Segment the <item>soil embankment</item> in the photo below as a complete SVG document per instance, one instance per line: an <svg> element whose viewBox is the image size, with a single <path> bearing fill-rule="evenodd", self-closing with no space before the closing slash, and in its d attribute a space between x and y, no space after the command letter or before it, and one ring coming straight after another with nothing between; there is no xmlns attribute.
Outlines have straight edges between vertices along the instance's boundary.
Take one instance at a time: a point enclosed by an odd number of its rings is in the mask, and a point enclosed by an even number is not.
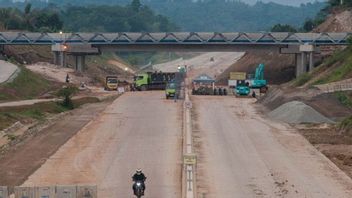
<svg viewBox="0 0 352 198"><path fill-rule="evenodd" d="M279 54L279 52L273 51L252 51L246 53L241 59L225 70L222 74L217 77L217 81L223 84L227 84L227 81L229 77L230 72L238 71L239 72L245 72L249 74L255 74L255 68L261 63L265 63L265 79L267 79L270 84L279 84L287 82L293 79L295 75L295 63L293 55L289 55Z"/></svg>

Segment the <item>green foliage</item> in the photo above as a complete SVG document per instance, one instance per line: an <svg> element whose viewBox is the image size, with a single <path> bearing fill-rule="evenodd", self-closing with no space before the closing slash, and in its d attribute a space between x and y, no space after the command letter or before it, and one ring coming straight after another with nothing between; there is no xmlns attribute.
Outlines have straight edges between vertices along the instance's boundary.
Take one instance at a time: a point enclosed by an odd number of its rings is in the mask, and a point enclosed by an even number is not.
<svg viewBox="0 0 352 198"><path fill-rule="evenodd" d="M295 79L294 84L296 86L301 86L308 82L312 77L311 73L305 73L303 74L297 78Z"/></svg>
<svg viewBox="0 0 352 198"><path fill-rule="evenodd" d="M58 91L57 95L62 98L63 98L63 101L61 103L62 106L67 108L69 109L73 109L74 107L74 105L72 99L71 99L74 94L78 92L78 88L72 85L64 87Z"/></svg>
<svg viewBox="0 0 352 198"><path fill-rule="evenodd" d="M345 119L341 122L340 122L338 126L340 130L348 135L352 135L352 116L349 117Z"/></svg>
<svg viewBox="0 0 352 198"><path fill-rule="evenodd" d="M42 7L48 7L52 10L62 12L62 18L65 22L65 31L89 31L100 32L127 31L138 30L138 25L143 25L143 31L176 31L174 24L178 24L183 31L213 31L220 32L243 31L269 31L271 27L277 24L288 24L295 27L300 27L305 19L314 17L326 4L325 2L319 2L302 4L298 7L287 6L274 3L264 3L259 1L254 5L249 5L239 0L143 0L145 1L132 0L47 0L49 2L36 0L27 0L24 2L30 2L35 8ZM14 6L23 9L27 3L20 2L12 3L11 1L3 0L8 2L0 2L0 6ZM158 14L150 15L144 15L138 14L146 6L153 10ZM66 13L72 7L80 9L75 12ZM109 7L100 13L94 9L100 10L101 6ZM158 13L164 16L159 18ZM89 9L81 9L86 6ZM134 27L129 27L132 23ZM137 14L139 17L133 16ZM145 5L140 5L140 2ZM89 23L91 19L92 24Z"/></svg>
<svg viewBox="0 0 352 198"><path fill-rule="evenodd" d="M343 4L341 6L341 0L329 0L328 2L330 6L334 7L335 6L339 6L352 7L352 0L343 0Z"/></svg>
<svg viewBox="0 0 352 198"><path fill-rule="evenodd" d="M156 15L149 7L138 4L139 1L133 1L131 4L124 7L120 6L108 6L104 5L98 6L76 7L69 7L63 12L62 16L65 24L64 28L71 31L78 32L143 32L174 31L178 30L177 26L172 23L165 17L160 15Z"/></svg>
<svg viewBox="0 0 352 198"><path fill-rule="evenodd" d="M21 68L21 70L18 75L12 82L0 85L0 90L1 94L0 96L0 100L4 100L25 99L32 99L48 91L49 91L52 86L51 82L45 79L38 74L34 73L23 67L19 67Z"/></svg>
<svg viewBox="0 0 352 198"><path fill-rule="evenodd" d="M350 47L342 51L336 52L333 56L326 60L323 64L326 67L336 66L336 68L334 69L326 75L325 75L313 83L316 84L322 84L339 81L344 79L352 75L352 48Z"/></svg>
<svg viewBox="0 0 352 198"><path fill-rule="evenodd" d="M351 108L352 108L352 99L349 95L344 92L336 92L335 95L340 102L345 106Z"/></svg>
<svg viewBox="0 0 352 198"><path fill-rule="evenodd" d="M271 29L271 32L297 32L296 28L290 25L286 24L278 24L274 25Z"/></svg>
<svg viewBox="0 0 352 198"><path fill-rule="evenodd" d="M25 7L23 12L16 8L0 8L0 23L4 29L9 30L25 30L34 31L39 32L37 31L55 32L62 29L63 24L59 17L58 13L51 10L43 9L42 10L36 9L32 10L32 5L28 3Z"/></svg>

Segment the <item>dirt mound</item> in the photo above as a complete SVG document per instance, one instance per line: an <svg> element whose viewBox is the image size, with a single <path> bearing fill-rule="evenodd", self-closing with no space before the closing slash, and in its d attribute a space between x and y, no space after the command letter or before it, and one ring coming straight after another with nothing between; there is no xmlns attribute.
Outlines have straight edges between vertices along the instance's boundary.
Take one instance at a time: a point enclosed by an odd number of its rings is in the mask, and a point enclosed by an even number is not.
<svg viewBox="0 0 352 198"><path fill-rule="evenodd" d="M319 25L314 31L315 32L352 32L352 10L342 10L344 11L338 10L336 10L332 12L332 13L326 20L326 21Z"/></svg>
<svg viewBox="0 0 352 198"><path fill-rule="evenodd" d="M226 84L229 77L229 73L234 71L251 73L255 73L255 69L260 63L264 63L266 67L265 68L265 77L269 82L271 84L279 84L287 82L293 79L295 75L295 63L293 55L288 55L280 54L276 51L254 51L250 52L247 52L241 59L231 66L225 70L222 74L217 77L217 81L222 84Z"/></svg>
<svg viewBox="0 0 352 198"><path fill-rule="evenodd" d="M284 104L274 110L268 114L270 118L277 120L278 120L289 123L333 123L333 121L332 121L321 114L311 107L299 101L293 101Z"/></svg>

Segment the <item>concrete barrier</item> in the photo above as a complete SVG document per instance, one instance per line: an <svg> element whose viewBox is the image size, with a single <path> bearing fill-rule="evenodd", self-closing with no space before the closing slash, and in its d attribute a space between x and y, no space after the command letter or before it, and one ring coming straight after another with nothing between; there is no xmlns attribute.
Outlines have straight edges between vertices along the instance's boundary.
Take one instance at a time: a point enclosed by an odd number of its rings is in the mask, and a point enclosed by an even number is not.
<svg viewBox="0 0 352 198"><path fill-rule="evenodd" d="M16 187L14 188L15 194L15 198L35 198L35 188L29 187Z"/></svg>
<svg viewBox="0 0 352 198"><path fill-rule="evenodd" d="M97 186L78 186L77 189L77 198L97 198Z"/></svg>
<svg viewBox="0 0 352 198"><path fill-rule="evenodd" d="M97 198L97 186L47 186L45 187L14 187L14 198ZM8 187L4 187L0 186L0 198L8 198L13 197L13 195L9 196L9 191Z"/></svg>
<svg viewBox="0 0 352 198"><path fill-rule="evenodd" d="M56 198L76 198L77 196L77 190L76 186L57 186L56 189Z"/></svg>
<svg viewBox="0 0 352 198"><path fill-rule="evenodd" d="M8 198L8 188L3 186L0 186L0 198Z"/></svg>
<svg viewBox="0 0 352 198"><path fill-rule="evenodd" d="M36 187L35 190L35 198L55 198L55 195L56 191L55 187L51 186L47 186L49 187Z"/></svg>

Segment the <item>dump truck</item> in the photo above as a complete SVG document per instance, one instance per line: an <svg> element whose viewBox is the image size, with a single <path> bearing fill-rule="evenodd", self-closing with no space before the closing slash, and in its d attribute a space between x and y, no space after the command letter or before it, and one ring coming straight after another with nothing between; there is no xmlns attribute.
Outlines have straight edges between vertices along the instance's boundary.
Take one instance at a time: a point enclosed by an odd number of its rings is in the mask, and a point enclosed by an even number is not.
<svg viewBox="0 0 352 198"><path fill-rule="evenodd" d="M117 90L118 88L118 80L117 76L106 76L104 89L109 91L113 90Z"/></svg>
<svg viewBox="0 0 352 198"><path fill-rule="evenodd" d="M135 76L134 81L134 85L135 89L140 91L153 90L165 90L167 83L175 79L176 73L155 72L149 72L147 73L142 73Z"/></svg>

